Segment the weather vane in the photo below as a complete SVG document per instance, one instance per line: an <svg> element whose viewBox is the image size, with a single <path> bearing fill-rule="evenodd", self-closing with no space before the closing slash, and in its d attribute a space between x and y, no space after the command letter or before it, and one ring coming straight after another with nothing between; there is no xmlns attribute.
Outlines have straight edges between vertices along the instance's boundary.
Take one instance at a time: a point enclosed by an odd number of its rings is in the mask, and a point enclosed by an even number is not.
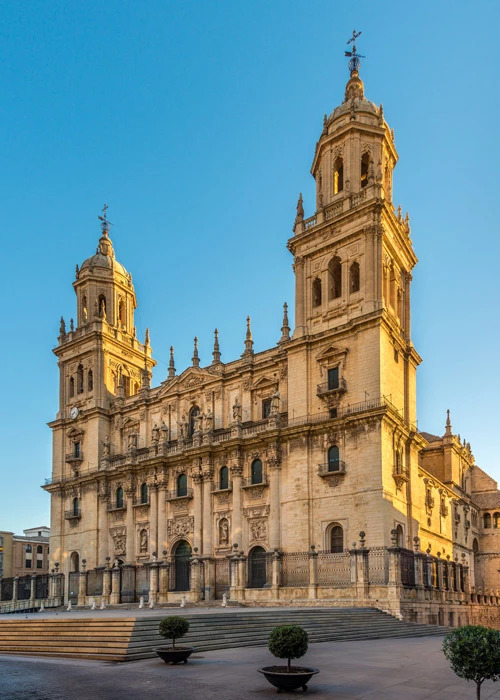
<svg viewBox="0 0 500 700"><path fill-rule="evenodd" d="M107 220L107 209L109 208L107 204L105 203L102 210L103 214L103 216L99 215L98 218L101 222L101 227L103 232L108 232L109 230L109 226L113 224L111 222Z"/></svg>
<svg viewBox="0 0 500 700"><path fill-rule="evenodd" d="M360 59L366 57L357 53L357 50L355 42L358 37L363 33L361 31L356 33L356 30L353 30L352 37L348 40L347 44L353 43L352 51L345 51L345 56L351 58L348 64L351 74L354 70L358 71L360 66Z"/></svg>

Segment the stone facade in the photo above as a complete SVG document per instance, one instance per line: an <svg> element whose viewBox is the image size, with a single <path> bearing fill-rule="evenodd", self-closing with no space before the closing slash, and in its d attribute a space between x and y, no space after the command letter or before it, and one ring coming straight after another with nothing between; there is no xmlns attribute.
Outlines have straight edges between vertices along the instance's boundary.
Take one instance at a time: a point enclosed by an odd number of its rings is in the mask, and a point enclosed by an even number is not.
<svg viewBox="0 0 500 700"><path fill-rule="evenodd" d="M216 331L211 365L200 367L196 340L191 366L177 375L172 348L168 374L160 386L151 387L152 353L148 331L143 343L137 339L134 324L135 294L131 275L116 261L105 214L97 252L77 268L74 285L77 301L76 324L61 324L56 353L60 370L59 412L50 425L53 431L53 474L45 488L51 495L51 559L64 574L79 568L84 558L88 569L116 563L139 564L192 549L206 561L229 556L235 543L250 558L255 551L308 552L313 544L319 551L344 551L365 531L367 547L390 547L396 544L412 551L417 541L431 556L468 566L483 588L498 586L499 531L483 529L484 512L500 512L500 497L495 483L475 465L471 449L452 433L449 417L443 437L418 432L416 410L416 370L421 360L411 341L411 281L416 259L411 239L409 219L392 202L392 176L398 158L393 134L380 107L365 99L363 82L353 67L343 103L327 117L314 154L312 174L316 182L316 214L305 219L301 196L289 245L295 277L295 330L291 335L286 305L278 345L255 354L249 318L242 357L222 364ZM258 600L262 593L256 585L246 596Z"/></svg>

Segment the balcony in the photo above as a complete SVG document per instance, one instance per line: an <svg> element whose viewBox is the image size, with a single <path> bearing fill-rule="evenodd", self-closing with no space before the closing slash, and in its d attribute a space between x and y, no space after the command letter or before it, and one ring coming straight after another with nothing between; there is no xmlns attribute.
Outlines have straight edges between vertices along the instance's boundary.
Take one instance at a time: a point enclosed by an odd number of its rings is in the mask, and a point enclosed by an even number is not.
<svg viewBox="0 0 500 700"><path fill-rule="evenodd" d="M242 479L242 488L247 488L263 486L268 486L268 476L264 472L260 481L254 481L251 477Z"/></svg>
<svg viewBox="0 0 500 700"><path fill-rule="evenodd" d="M121 504L123 505L118 506L114 503L108 505L107 510L109 512L121 512L126 511L126 503Z"/></svg>
<svg viewBox="0 0 500 700"><path fill-rule="evenodd" d="M181 499L191 499L193 496L193 488L188 488L180 493L176 490L167 492L166 501L173 501Z"/></svg>
<svg viewBox="0 0 500 700"><path fill-rule="evenodd" d="M408 482L409 478L409 472L407 468L400 465L394 465L392 475L395 482L397 490L400 490L404 484Z"/></svg>
<svg viewBox="0 0 500 700"><path fill-rule="evenodd" d="M65 519L68 520L79 520L81 517L81 513L80 509L76 510L65 511Z"/></svg>
<svg viewBox="0 0 500 700"><path fill-rule="evenodd" d="M211 492L214 493L223 493L230 492L233 490L232 481L229 481L227 487L223 488L220 487L220 484L212 484L212 487Z"/></svg>
<svg viewBox="0 0 500 700"><path fill-rule="evenodd" d="M71 464L76 466L80 464L83 460L83 453L81 450L76 453L72 452L74 453L67 454L65 455L65 459L66 463Z"/></svg>
<svg viewBox="0 0 500 700"><path fill-rule="evenodd" d="M325 479L330 486L333 486L342 481L346 473L345 462L341 460L337 460L324 463L318 465L318 474L321 478Z"/></svg>
<svg viewBox="0 0 500 700"><path fill-rule="evenodd" d="M339 395L347 391L347 387L346 380L341 377L334 385L328 382L321 384L317 384L317 396L320 397L332 395L337 394Z"/></svg>

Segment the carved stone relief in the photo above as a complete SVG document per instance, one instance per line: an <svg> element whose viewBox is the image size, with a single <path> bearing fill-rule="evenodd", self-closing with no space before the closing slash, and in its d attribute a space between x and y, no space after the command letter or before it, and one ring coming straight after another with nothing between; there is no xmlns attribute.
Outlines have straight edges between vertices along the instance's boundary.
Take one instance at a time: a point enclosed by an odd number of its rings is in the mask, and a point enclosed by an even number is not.
<svg viewBox="0 0 500 700"><path fill-rule="evenodd" d="M194 516L187 516L178 518L170 519L167 522L167 535L170 537L187 536L193 532L194 526Z"/></svg>
<svg viewBox="0 0 500 700"><path fill-rule="evenodd" d="M261 541L267 539L267 519L263 518L258 518L249 520L249 526L250 542Z"/></svg>
<svg viewBox="0 0 500 700"><path fill-rule="evenodd" d="M126 552L126 527L124 526L122 527L117 527L110 529L110 533L113 540L114 548L114 555L124 555Z"/></svg>

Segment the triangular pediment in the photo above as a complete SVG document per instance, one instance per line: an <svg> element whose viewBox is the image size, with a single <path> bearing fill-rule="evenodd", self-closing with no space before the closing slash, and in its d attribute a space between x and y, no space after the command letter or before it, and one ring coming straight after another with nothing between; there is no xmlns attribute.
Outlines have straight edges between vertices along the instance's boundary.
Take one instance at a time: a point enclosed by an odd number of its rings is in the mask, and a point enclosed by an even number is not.
<svg viewBox="0 0 500 700"><path fill-rule="evenodd" d="M214 381L214 375L205 370L194 367L189 367L178 376L171 379L167 379L162 385L159 396L163 396L174 393L191 389L195 389L203 386L203 385Z"/></svg>
<svg viewBox="0 0 500 700"><path fill-rule="evenodd" d="M265 376L259 378L252 386L253 389L260 389L278 385L278 381L276 378L272 378Z"/></svg>
<svg viewBox="0 0 500 700"><path fill-rule="evenodd" d="M323 350L316 356L317 361L327 361L344 356L348 353L348 348L342 348L338 346L334 346L333 344L328 346Z"/></svg>

